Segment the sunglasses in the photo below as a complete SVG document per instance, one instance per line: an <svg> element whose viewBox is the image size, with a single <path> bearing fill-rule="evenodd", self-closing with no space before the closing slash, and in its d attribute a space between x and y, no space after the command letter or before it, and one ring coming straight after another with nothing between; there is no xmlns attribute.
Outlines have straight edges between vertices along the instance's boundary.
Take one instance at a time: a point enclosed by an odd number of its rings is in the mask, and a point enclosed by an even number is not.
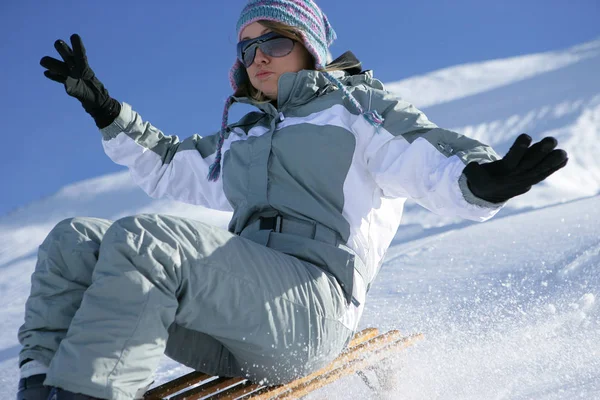
<svg viewBox="0 0 600 400"><path fill-rule="evenodd" d="M237 44L237 56L241 63L247 68L253 64L256 54L256 49L260 48L261 52L271 57L283 57L291 53L294 47L295 41L289 38L273 32L271 32L253 39L250 39L242 41Z"/></svg>

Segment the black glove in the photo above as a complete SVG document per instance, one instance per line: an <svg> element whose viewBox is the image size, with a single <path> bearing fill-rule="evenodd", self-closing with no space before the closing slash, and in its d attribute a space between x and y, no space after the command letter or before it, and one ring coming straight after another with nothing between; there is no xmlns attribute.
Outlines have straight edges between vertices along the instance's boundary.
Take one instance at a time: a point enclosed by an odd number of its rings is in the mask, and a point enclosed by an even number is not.
<svg viewBox="0 0 600 400"><path fill-rule="evenodd" d="M67 93L81 102L86 112L92 116L98 128L103 128L111 124L119 114L121 106L118 101L110 97L108 92L97 78L87 62L86 52L81 39L78 34L73 34L70 38L73 50L63 40L57 40L54 45L64 62L48 56L43 57L40 61L40 65L47 69L44 74L47 78L63 84Z"/></svg>
<svg viewBox="0 0 600 400"><path fill-rule="evenodd" d="M525 193L531 189L532 185L536 184L567 164L567 154L564 150L556 149L557 143L556 139L552 137L547 137L531 146L532 138L526 134L521 134L516 140L504 158L493 162L482 164L471 162L463 170L470 190L475 196L493 203L499 203L504 202L511 198Z"/></svg>

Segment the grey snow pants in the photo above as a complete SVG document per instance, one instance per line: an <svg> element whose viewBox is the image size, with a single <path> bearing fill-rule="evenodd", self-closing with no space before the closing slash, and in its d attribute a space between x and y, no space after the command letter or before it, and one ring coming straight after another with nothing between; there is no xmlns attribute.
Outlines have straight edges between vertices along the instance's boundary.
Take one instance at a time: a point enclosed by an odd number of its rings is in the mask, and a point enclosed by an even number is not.
<svg viewBox="0 0 600 400"><path fill-rule="evenodd" d="M334 278L314 265L215 227L196 221L162 215L139 215L112 221L93 218L75 218L59 222L39 248L38 260L32 279L31 294L26 304L25 321L19 330L19 339L22 345L20 360L34 359L50 366L45 384L105 399L131 399L139 388L149 384L163 353L183 364L202 372L223 376L245 376L255 381L279 384L307 374L329 363L345 346L353 333L337 320L346 310L347 304L341 288Z"/></svg>

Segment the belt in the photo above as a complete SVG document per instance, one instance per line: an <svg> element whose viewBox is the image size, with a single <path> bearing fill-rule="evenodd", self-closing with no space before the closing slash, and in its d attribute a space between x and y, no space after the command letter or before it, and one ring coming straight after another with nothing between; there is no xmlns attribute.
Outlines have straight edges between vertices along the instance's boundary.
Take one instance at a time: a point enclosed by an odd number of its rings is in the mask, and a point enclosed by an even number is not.
<svg viewBox="0 0 600 400"><path fill-rule="evenodd" d="M282 215L275 211L266 211L252 216L249 223L237 234L266 246L270 241L271 232L293 235L321 242L337 248L333 253L322 247L323 253L313 261L311 257L311 252L302 253L302 249L290 248L277 243L276 239L273 244L275 249L294 256L307 259L314 264L334 275L345 293L348 302L352 302L356 305L360 304L353 294L354 282L354 271L356 270L362 281L366 275L366 266L353 250L346 246L337 232L315 221L308 221ZM325 261L324 266L319 263ZM342 252L346 256L341 256Z"/></svg>
<svg viewBox="0 0 600 400"><path fill-rule="evenodd" d="M241 236L250 233L264 230L300 236L315 240L336 246L341 242L339 234L335 231L315 221L308 221L278 214L269 213L271 214L253 216L250 221L240 233Z"/></svg>

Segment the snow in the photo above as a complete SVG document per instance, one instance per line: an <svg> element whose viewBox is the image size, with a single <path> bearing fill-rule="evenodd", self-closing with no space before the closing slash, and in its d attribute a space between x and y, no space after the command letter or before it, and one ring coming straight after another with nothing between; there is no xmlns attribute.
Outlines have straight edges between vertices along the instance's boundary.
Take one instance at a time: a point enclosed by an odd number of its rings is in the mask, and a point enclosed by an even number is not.
<svg viewBox="0 0 600 400"><path fill-rule="evenodd" d="M600 39L575 46L569 49L509 58L454 66L400 81L386 84L388 90L404 93L405 97L420 108L448 102L507 85L569 66L590 58L597 58L600 53Z"/></svg>
<svg viewBox="0 0 600 400"><path fill-rule="evenodd" d="M404 332L426 332L426 340L401 356L394 391L405 399L457 398L464 399L503 398L517 399L600 398L600 274L600 196L497 219L394 246L389 252L386 263L369 297L369 305L362 322L363 326L378 326L388 330L399 326Z"/></svg>
<svg viewBox="0 0 600 400"><path fill-rule="evenodd" d="M356 377L349 377L308 397L320 399L374 398L405 399L600 399L600 164L598 160L600 132L600 39L564 50L458 66L387 85L396 93L423 108L432 121L493 145L500 154L505 153L519 133L526 131L537 140L553 134L571 158L568 166L523 196L513 200L494 218L484 224L436 216L412 203L408 204L400 227L380 273L369 294L361 328L369 326L425 334L425 339L387 362L391 381L386 393L375 395ZM184 216L225 227L230 214L168 201L152 200L132 184L126 171L69 185L47 199L23 206L0 219L0 398L14 399L18 377L17 360L19 349L16 333L23 320L24 305L30 290L30 277L35 265L37 248L51 228L62 219L80 215L117 219L126 215L152 212ZM164 358L155 376L158 384L190 370Z"/></svg>

